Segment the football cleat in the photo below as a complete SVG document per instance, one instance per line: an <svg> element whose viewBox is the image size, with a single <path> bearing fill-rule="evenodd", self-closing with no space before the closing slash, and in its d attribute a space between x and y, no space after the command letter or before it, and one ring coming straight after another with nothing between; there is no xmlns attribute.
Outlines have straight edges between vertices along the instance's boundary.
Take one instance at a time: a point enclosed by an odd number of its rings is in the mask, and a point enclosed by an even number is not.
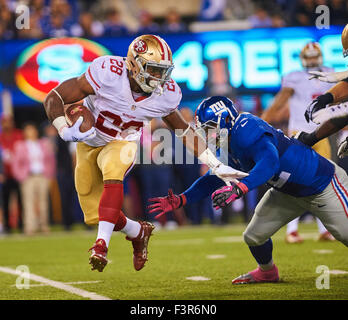
<svg viewBox="0 0 348 320"><path fill-rule="evenodd" d="M322 233L321 233L318 238L318 241L334 241L336 240L329 231L327 231Z"/></svg>
<svg viewBox="0 0 348 320"><path fill-rule="evenodd" d="M285 242L290 244L297 243L301 243L303 242L303 238L298 234L298 231L293 231L295 232L292 232L286 235L285 240Z"/></svg>
<svg viewBox="0 0 348 320"><path fill-rule="evenodd" d="M87 251L91 251L92 253L89 259L89 263L92 267L91 270L97 270L100 272L102 272L106 265L107 265L108 261L106 258L108 249L104 240L102 239L97 239L94 245Z"/></svg>
<svg viewBox="0 0 348 320"><path fill-rule="evenodd" d="M262 271L259 266L257 269L256 269L246 274L240 276L232 280L232 284L240 284L261 283L271 283L278 282L279 280L279 276L278 269L274 264L271 270L266 271Z"/></svg>
<svg viewBox="0 0 348 320"><path fill-rule="evenodd" d="M127 235L126 239L132 242L133 250L133 264L136 271L140 270L144 267L145 263L148 259L147 260L148 252L148 243L151 235L155 227L153 224L145 221L139 221L141 228L139 234L136 238L129 238Z"/></svg>

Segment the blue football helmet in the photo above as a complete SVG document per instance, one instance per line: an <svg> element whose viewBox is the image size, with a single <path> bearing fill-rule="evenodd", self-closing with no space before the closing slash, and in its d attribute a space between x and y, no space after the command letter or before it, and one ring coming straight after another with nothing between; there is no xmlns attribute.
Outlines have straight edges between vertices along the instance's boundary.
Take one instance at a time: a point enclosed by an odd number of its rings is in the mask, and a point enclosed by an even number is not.
<svg viewBox="0 0 348 320"><path fill-rule="evenodd" d="M233 103L229 98L222 96L212 96L202 101L197 108L195 114L196 130L199 134L204 135L208 143L212 143L215 139L216 147L219 148L222 142L222 139L226 139L229 133L234 125L235 121L239 114Z"/></svg>

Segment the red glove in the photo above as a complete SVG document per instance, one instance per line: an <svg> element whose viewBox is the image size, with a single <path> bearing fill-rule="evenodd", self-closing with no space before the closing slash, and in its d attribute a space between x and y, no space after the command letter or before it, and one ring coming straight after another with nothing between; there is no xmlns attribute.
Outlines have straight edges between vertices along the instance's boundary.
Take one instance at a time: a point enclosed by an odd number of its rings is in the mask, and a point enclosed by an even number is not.
<svg viewBox="0 0 348 320"><path fill-rule="evenodd" d="M226 206L237 199L238 199L248 192L248 187L240 181L237 185L231 186L225 186L217 190L213 193L211 197L213 202L213 206L215 209L219 209Z"/></svg>
<svg viewBox="0 0 348 320"><path fill-rule="evenodd" d="M147 207L147 209L150 210L149 213L160 213L154 217L157 219L166 213L172 211L181 207L185 205L186 203L186 199L185 195L182 194L178 195L173 194L172 188L168 190L168 195L165 197L160 197L152 198L148 199L148 201L153 202L155 202Z"/></svg>

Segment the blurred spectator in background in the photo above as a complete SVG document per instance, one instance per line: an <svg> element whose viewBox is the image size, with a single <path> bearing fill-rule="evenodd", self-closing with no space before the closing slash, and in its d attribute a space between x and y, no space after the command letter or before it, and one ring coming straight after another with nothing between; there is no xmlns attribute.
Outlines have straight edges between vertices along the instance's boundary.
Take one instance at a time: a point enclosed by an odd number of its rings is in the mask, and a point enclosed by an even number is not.
<svg viewBox="0 0 348 320"><path fill-rule="evenodd" d="M268 13L268 12L265 7L259 6L255 9L255 10L254 14L249 17L248 20L250 24L251 28L265 28L272 27L273 23L272 24L272 20Z"/></svg>
<svg viewBox="0 0 348 320"><path fill-rule="evenodd" d="M154 22L152 14L149 12L144 10L140 12L139 16L139 20L140 24L137 32L139 33L137 34L156 34L160 32L160 25L155 22Z"/></svg>
<svg viewBox="0 0 348 320"><path fill-rule="evenodd" d="M23 135L20 129L15 128L14 120L12 115L3 115L1 119L1 124L0 143L2 150L2 157L4 168L3 196L4 222L4 230L7 234L11 232L10 217L10 200L13 194L16 198L18 211L18 227L22 230L22 218L21 214L22 208L21 195L19 186L18 181L14 178L13 161L13 157L14 147L17 141L23 140Z"/></svg>
<svg viewBox="0 0 348 320"><path fill-rule="evenodd" d="M162 29L164 33L178 33L185 32L187 31L187 27L185 23L181 21L181 16L177 10L173 8L171 8L167 13L166 15L164 24L162 25Z"/></svg>
<svg viewBox="0 0 348 320"><path fill-rule="evenodd" d="M83 37L85 38L98 37L102 36L104 32L104 28L103 23L99 21L94 19L92 14L88 12L84 12L80 14L78 23L73 24L70 29L70 34L75 37Z"/></svg>
<svg viewBox="0 0 348 320"><path fill-rule="evenodd" d="M335 25L345 25L348 21L348 2L345 0L331 0L329 8L330 8L330 24Z"/></svg>
<svg viewBox="0 0 348 320"><path fill-rule="evenodd" d="M50 17L49 24L45 26L44 33L46 37L54 38L65 37L69 36L70 32L68 28L64 26L64 17L62 14L58 13L54 13L50 15Z"/></svg>
<svg viewBox="0 0 348 320"><path fill-rule="evenodd" d="M281 13L282 12L276 12L271 15L272 27L275 28L281 28L286 27L286 22L283 17Z"/></svg>
<svg viewBox="0 0 348 320"><path fill-rule="evenodd" d="M60 199L61 207L62 223L65 230L67 231L71 230L71 228L74 222L74 204L77 196L74 185L74 178L73 161L69 147L69 143L62 140L59 136L55 127L50 124L46 124L44 128L44 135L50 140L54 153L56 165L56 180L58 184Z"/></svg>
<svg viewBox="0 0 348 320"><path fill-rule="evenodd" d="M0 39L8 40L16 37L15 18L14 14L12 13L7 5L6 1L1 1L0 4Z"/></svg>
<svg viewBox="0 0 348 320"><path fill-rule="evenodd" d="M116 37L123 36L127 35L128 31L127 27L122 23L120 12L116 9L112 8L108 9L105 15L106 19L104 23L104 36L109 37Z"/></svg>
<svg viewBox="0 0 348 320"><path fill-rule="evenodd" d="M44 138L40 139L38 130L34 124L26 124L23 129L24 140L16 142L13 155L13 172L16 178L20 183L21 187L23 204L23 220L24 234L31 235L40 228L41 232L49 233L49 183L55 174L55 160L53 151L48 140Z"/></svg>
<svg viewBox="0 0 348 320"><path fill-rule="evenodd" d="M305 26L314 25L316 17L314 0L297 0L297 4L295 10L295 15L293 23L295 25L301 26Z"/></svg>
<svg viewBox="0 0 348 320"><path fill-rule="evenodd" d="M201 7L199 15L199 20L202 21L216 21L223 20L224 18L224 12L226 5L226 0L202 0L201 3Z"/></svg>

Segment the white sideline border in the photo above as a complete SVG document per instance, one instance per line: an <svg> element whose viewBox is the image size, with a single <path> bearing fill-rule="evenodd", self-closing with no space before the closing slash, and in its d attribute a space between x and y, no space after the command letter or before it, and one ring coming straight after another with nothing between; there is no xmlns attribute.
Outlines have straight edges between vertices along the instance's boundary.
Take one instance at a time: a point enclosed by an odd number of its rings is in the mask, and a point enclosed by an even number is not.
<svg viewBox="0 0 348 320"><path fill-rule="evenodd" d="M62 290L63 290L69 293L77 295L84 298L88 298L92 300L112 300L111 298L104 296L99 295L93 292L91 292L71 286L72 285L66 284L61 282L48 279L31 273L27 275L23 273L24 274L20 274L14 269L0 266L0 272L10 274L31 280Z"/></svg>

